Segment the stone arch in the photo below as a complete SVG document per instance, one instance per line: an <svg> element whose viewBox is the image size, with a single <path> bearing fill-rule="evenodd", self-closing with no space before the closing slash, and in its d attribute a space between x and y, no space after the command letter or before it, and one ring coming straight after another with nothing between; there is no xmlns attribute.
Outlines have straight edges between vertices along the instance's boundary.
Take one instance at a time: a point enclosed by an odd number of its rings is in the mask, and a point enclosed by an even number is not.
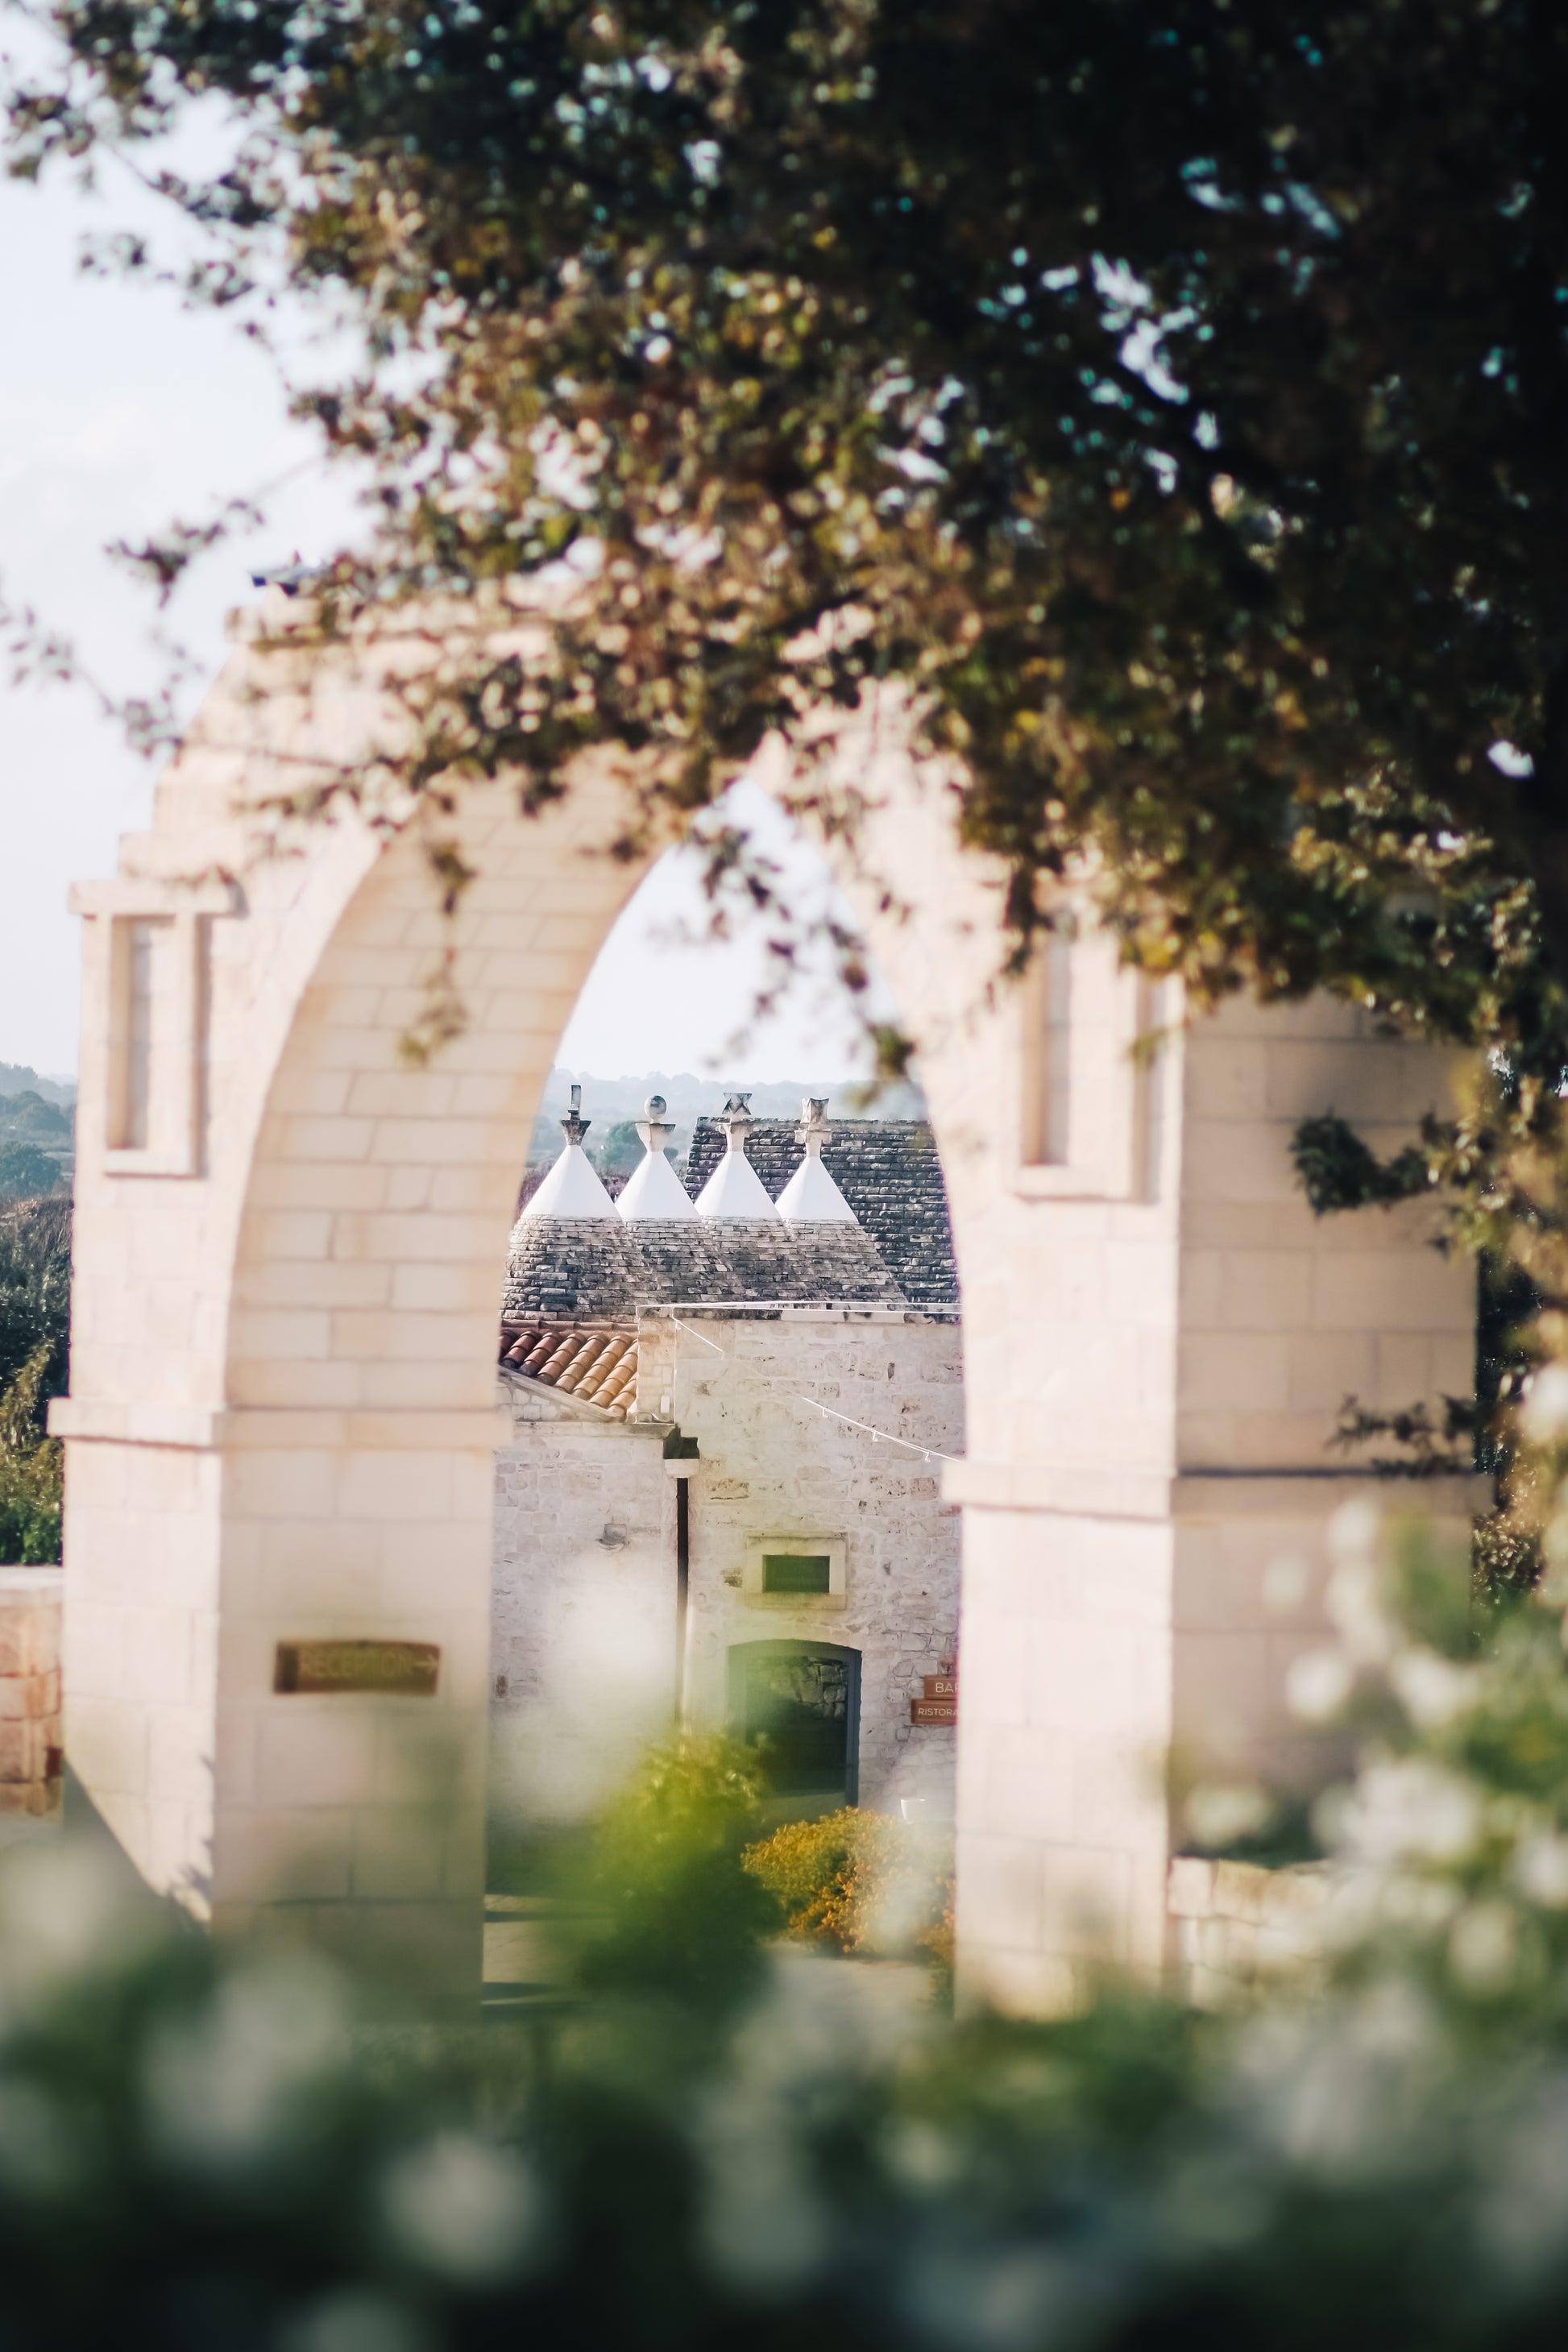
<svg viewBox="0 0 1568 2352"><path fill-rule="evenodd" d="M513 1189L537 1096L582 979L642 868L600 856L619 803L614 760L584 763L565 801L524 820L503 785L465 792L443 825L477 877L448 929L435 908L416 827L389 838L361 815L305 826L276 815L277 797L363 756L383 711L384 667L429 656L395 639L322 663L293 649L279 599L264 638L244 641L111 880L79 889L85 932L73 1391L54 1422L68 1440L66 1745L76 1781L146 1878L219 1919L281 1905L316 1933L423 1952L434 1977L472 1987L479 1949L496 1296ZM952 1204L963 1302L969 1458L948 1475L965 1518L959 1779L961 1944L970 1981L1026 2006L1062 1998L1084 1917L1128 1960L1160 1963L1171 1829L1153 1773L1160 1751L1216 1711L1268 1744L1285 1655L1259 1617L1262 1570L1283 1545L1320 1564L1328 1509L1356 1484L1323 1479L1322 1409L1352 1385L1373 1404L1465 1384L1469 1299L1429 1249L1423 1205L1314 1229L1291 1185L1285 1144L1296 1116L1337 1106L1391 1139L1442 1094L1442 1065L1336 1005L1234 1010L1173 1045L1136 1181L1105 1139L1134 1131L1113 961L1072 1001L1100 1008L1084 1037L1085 1113L1105 1147L1090 1168L1025 1164L1025 1010L994 981L1002 877L956 845L952 796L912 764L886 719L844 745L842 773L865 807L859 846L842 872L921 1055ZM342 1700L277 1684L277 1646L313 1640L437 1648L435 1694L415 1696L406 1652L318 1658L395 1685ZM422 1068L398 1053L449 950L468 1025ZM128 1068L145 1031L153 1108L133 1135L121 1121ZM125 1016L128 971L161 972L142 1031ZM795 780L768 759L757 772L788 804Z"/></svg>

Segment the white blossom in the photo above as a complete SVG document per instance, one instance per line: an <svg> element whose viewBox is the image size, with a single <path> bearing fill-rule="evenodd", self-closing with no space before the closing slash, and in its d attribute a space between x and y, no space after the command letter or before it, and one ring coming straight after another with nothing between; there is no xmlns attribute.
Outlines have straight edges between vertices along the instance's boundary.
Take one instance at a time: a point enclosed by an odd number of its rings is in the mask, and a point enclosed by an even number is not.
<svg viewBox="0 0 1568 2352"><path fill-rule="evenodd" d="M463 2132L447 2130L405 2154L392 2167L384 2184L383 2204L386 2221L404 2251L434 2271L472 2284L513 2273L529 2253L539 2225L539 2195L531 2175L517 2155Z"/></svg>
<svg viewBox="0 0 1568 2352"><path fill-rule="evenodd" d="M1568 1434L1568 1366L1553 1363L1542 1367L1532 1375L1525 1390L1520 1419L1521 1430L1528 1440L1534 1444L1546 1445L1560 1442Z"/></svg>
<svg viewBox="0 0 1568 2352"><path fill-rule="evenodd" d="M1512 1859L1512 1874L1519 1890L1528 1900L1548 1910L1568 1909L1568 1840L1557 1833L1541 1831L1521 1841Z"/></svg>

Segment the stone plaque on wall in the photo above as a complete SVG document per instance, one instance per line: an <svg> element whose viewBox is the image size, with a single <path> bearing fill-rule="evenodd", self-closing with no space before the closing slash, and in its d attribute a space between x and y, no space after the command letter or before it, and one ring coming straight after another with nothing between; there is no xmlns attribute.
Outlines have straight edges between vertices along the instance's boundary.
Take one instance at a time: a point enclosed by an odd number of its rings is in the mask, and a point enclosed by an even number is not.
<svg viewBox="0 0 1568 2352"><path fill-rule="evenodd" d="M274 1693L290 1695L321 1695L353 1693L420 1696L436 1695L441 1654L437 1644L415 1641L363 1639L310 1639L278 1643L275 1655Z"/></svg>

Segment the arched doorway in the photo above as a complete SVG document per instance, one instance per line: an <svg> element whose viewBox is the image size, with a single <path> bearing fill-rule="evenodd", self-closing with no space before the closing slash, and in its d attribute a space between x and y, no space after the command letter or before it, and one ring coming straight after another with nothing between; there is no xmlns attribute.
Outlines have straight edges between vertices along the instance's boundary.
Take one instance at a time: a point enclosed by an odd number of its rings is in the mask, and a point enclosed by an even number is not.
<svg viewBox="0 0 1568 2352"><path fill-rule="evenodd" d="M760 1748L773 1820L808 1819L858 1802L861 1653L842 1645L795 1639L733 1643L728 1654L730 1723L736 1738Z"/></svg>
<svg viewBox="0 0 1568 2352"><path fill-rule="evenodd" d="M85 925L73 1391L53 1416L67 1443L66 1743L77 1783L146 1878L217 1918L284 1905L327 1941L395 1939L457 1987L478 1981L492 1512L496 1284L538 1092L587 969L642 868L603 854L624 808L613 758L584 762L565 800L526 820L501 783L459 793L438 834L477 877L444 923L419 830L282 823L268 810L364 756L387 665L429 657L419 631L321 661L292 647L282 599L232 662L113 877L78 893ZM1313 1224L1292 1182L1289 1134L1308 1111L1363 1112L1380 1149L1444 1096L1440 1058L1378 1036L1345 1006L1234 1007L1172 1042L1153 1097L1130 1053L1139 1001L1107 944L1085 934L1071 991L1066 1140L1027 1107L1055 1097L1030 1058L1061 1050L1064 1025L995 986L1004 877L958 846L947 780L910 762L894 710L874 710L841 754L865 817L843 877L920 1054L951 1202L964 1307L968 1454L944 1488L965 1519L959 1760L960 1947L969 1981L1025 2007L1069 1992L1084 1921L1124 1960L1159 1965L1171 1831L1157 1769L1172 1741L1220 1731L1237 1759L1292 1764L1280 1690L1290 1654L1316 1638L1327 1518L1361 1476L1325 1474L1324 1428L1347 1389L1383 1410L1469 1380L1471 1307L1463 1271L1435 1257L1425 1203ZM1266 1614L1263 1570L1285 1553L1303 1563L1302 1606L1283 1631ZM453 982L468 1024L424 1062L406 1048ZM1458 1526L1470 1504L1458 1479L1423 1491ZM768 759L757 773L787 802L794 779Z"/></svg>

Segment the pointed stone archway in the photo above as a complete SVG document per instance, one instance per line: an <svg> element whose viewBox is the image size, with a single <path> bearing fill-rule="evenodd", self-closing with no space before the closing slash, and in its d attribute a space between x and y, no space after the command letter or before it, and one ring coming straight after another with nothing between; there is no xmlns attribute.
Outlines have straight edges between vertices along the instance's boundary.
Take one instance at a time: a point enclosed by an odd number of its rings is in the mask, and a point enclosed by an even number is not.
<svg viewBox="0 0 1568 2352"><path fill-rule="evenodd" d="M383 713L379 667L428 657L428 638L390 639L321 664L295 648L276 596L266 637L248 632L111 880L80 886L84 973L72 1391L53 1419L68 1444L65 1740L77 1785L147 1879L220 1922L280 1912L327 1943L398 1948L454 1988L478 1982L497 1305L507 1231L535 1104L577 992L643 867L605 856L621 805L614 760L585 762L563 802L525 819L503 785L464 791L440 827L477 875L448 925L437 909L421 829L279 819L277 799L363 755ZM1310 1769L1281 1709L1284 1668L1318 1626L1328 1514L1364 1481L1325 1475L1322 1439L1344 1392L1386 1406L1468 1385L1471 1308L1464 1276L1427 1248L1433 1213L1421 1203L1314 1224L1293 1186L1286 1145L1298 1118L1332 1106L1391 1139L1444 1095L1444 1065L1338 1005L1234 1009L1182 1034L1150 1065L1127 1051L1157 1009L1090 932L1022 991L996 991L1001 877L954 844L952 797L882 727L844 752L868 813L847 886L920 1052L952 1203L963 1299L969 1457L949 1478L966 1521L960 1724L960 1939L970 1987L1026 2008L1069 1999L1086 1940L1147 1968L1162 1960L1170 1832L1158 1762L1173 1739L1234 1768ZM443 975L455 981L468 1025L420 1067L401 1051ZM1287 1622L1265 1612L1266 1571L1282 1556L1300 1565L1300 1593ZM1471 1499L1460 1480L1432 1483L1423 1498L1457 1528ZM764 759L758 772L788 801L789 775Z"/></svg>

